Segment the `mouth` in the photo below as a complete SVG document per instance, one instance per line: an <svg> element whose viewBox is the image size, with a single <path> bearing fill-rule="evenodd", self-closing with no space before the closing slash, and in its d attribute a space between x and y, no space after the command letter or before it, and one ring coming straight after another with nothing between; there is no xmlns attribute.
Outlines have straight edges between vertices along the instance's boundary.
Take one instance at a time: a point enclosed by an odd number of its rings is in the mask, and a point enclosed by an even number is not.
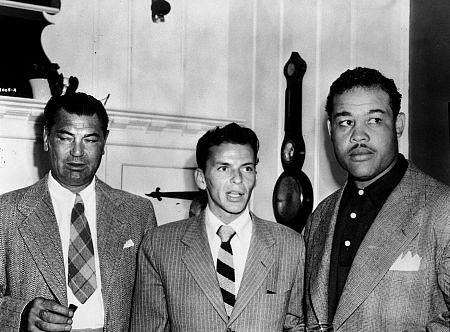
<svg viewBox="0 0 450 332"><path fill-rule="evenodd" d="M375 152L370 149L365 147L356 147L358 148L354 148L349 152L349 156L352 161L365 161L371 159Z"/></svg>
<svg viewBox="0 0 450 332"><path fill-rule="evenodd" d="M67 165L68 168L73 171L79 171L85 168L86 164L81 162L68 162Z"/></svg>
<svg viewBox="0 0 450 332"><path fill-rule="evenodd" d="M241 199L244 195L244 193L239 191L228 191L226 194L227 197L229 201L240 201Z"/></svg>

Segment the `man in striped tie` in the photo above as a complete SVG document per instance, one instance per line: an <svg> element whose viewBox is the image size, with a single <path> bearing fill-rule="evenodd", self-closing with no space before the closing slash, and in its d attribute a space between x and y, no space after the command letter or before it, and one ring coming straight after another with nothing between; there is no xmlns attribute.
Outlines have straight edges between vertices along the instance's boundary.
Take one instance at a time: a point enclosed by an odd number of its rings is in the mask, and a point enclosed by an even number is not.
<svg viewBox="0 0 450 332"><path fill-rule="evenodd" d="M195 180L199 188L207 193L207 206L201 213L188 219L166 224L148 233L142 243L139 255L138 272L133 302L131 331L166 331L179 332L243 331L247 332L302 331L304 327L302 314L304 242L301 235L283 225L260 219L250 211L248 205L256 180L256 168L259 143L255 133L250 129L232 123L220 128L212 129L202 136L197 144L196 155L198 167L195 172Z"/></svg>

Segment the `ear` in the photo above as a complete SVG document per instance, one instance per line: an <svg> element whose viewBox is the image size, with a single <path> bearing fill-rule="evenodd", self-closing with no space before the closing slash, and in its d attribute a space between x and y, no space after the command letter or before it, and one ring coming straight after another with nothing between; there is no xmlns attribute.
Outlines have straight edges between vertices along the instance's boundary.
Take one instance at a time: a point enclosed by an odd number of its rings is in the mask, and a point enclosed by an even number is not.
<svg viewBox="0 0 450 332"><path fill-rule="evenodd" d="M331 122L329 118L327 121L327 125L328 133L331 139Z"/></svg>
<svg viewBox="0 0 450 332"><path fill-rule="evenodd" d="M107 130L104 135L104 144L102 154L103 156L105 153L105 148L104 150L106 143L107 139L109 135L109 130Z"/></svg>
<svg viewBox="0 0 450 332"><path fill-rule="evenodd" d="M205 190L207 186L206 183L206 179L203 170L202 170L199 168L198 167L195 171L194 176L195 181L199 189L204 190Z"/></svg>
<svg viewBox="0 0 450 332"><path fill-rule="evenodd" d="M397 115L396 122L395 122L397 138L400 138L402 135L404 129L405 123L405 114L402 112L401 112Z"/></svg>
<svg viewBox="0 0 450 332"><path fill-rule="evenodd" d="M44 151L48 151L48 136L49 134L47 129L44 125L43 135Z"/></svg>

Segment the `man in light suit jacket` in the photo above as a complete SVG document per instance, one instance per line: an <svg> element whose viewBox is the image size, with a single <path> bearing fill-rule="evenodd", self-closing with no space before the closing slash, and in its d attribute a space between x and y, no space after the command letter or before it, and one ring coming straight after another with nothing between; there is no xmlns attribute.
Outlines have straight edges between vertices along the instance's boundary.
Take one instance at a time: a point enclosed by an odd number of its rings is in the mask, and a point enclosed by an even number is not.
<svg viewBox="0 0 450 332"><path fill-rule="evenodd" d="M110 187L95 177L103 153L108 132L108 116L101 102L86 94L78 93L55 97L45 106L44 150L48 151L50 162L50 173L33 185L0 196L0 331L79 331L128 331L132 296L136 270L137 249L145 232L156 225L153 207L148 200Z"/></svg>
<svg viewBox="0 0 450 332"><path fill-rule="evenodd" d="M146 235L141 245L137 279L133 302L131 331L177 331L184 332L243 331L248 332L301 331L304 325L302 312L304 243L301 235L282 225L260 219L248 210L248 204L256 179L256 169L258 146L258 139L252 130L232 123L222 128L218 127L208 132L199 140L196 151L198 168L195 173L195 180L200 189L206 190L208 199L207 208L198 216L161 226ZM226 238L222 238L225 229L230 232Z"/></svg>
<svg viewBox="0 0 450 332"><path fill-rule="evenodd" d="M450 331L450 191L449 187L424 174L398 152L398 139L402 134L406 116L400 112L401 97L394 82L373 69L357 67L342 74L331 86L326 106L328 114L328 126L337 160L348 173L348 180L344 186L322 201L309 219L304 233L307 250L305 280L307 326L332 324L335 331Z"/></svg>

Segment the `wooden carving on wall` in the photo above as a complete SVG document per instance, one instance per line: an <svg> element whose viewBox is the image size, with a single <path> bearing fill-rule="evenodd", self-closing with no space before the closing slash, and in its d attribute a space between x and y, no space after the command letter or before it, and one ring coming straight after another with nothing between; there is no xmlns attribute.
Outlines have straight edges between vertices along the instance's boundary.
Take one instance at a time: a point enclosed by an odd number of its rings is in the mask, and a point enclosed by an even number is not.
<svg viewBox="0 0 450 332"><path fill-rule="evenodd" d="M306 220L312 210L313 202L313 192L311 183L307 176L301 169L305 159L305 145L302 132L302 83L303 77L306 71L306 63L297 52L292 52L291 56L284 67L284 73L287 82L287 86L285 92L285 134L281 148L281 160L284 171L278 179L275 185L272 200L275 218L280 223L290 227L300 233L306 224Z"/></svg>
<svg viewBox="0 0 450 332"><path fill-rule="evenodd" d="M154 192L149 193L144 195L149 197L154 198L160 201L164 198L173 198L187 200L192 200L189 211L189 216L191 217L200 214L202 210L206 207L207 203L207 195L205 190L191 191L166 192L161 192L159 187L157 187Z"/></svg>

